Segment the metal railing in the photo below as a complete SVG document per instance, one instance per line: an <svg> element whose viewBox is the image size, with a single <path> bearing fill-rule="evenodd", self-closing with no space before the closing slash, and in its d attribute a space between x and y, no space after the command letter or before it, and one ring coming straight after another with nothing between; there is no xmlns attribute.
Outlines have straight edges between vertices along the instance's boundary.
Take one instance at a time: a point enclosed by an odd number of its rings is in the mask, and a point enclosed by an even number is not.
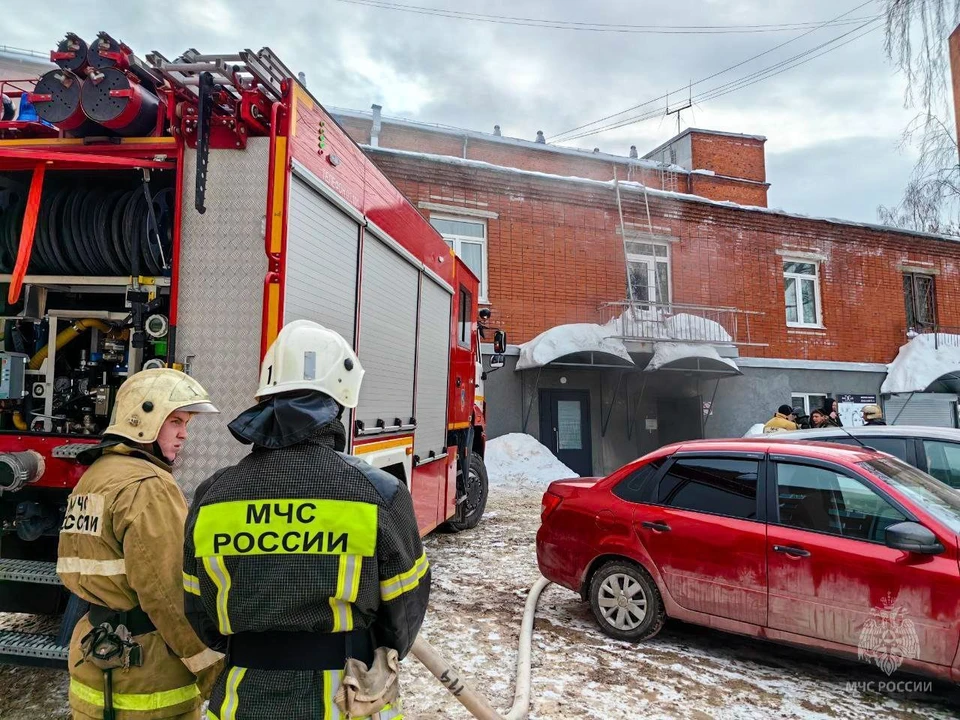
<svg viewBox="0 0 960 720"><path fill-rule="evenodd" d="M600 306L601 323L614 331L614 336L623 340L646 341L657 341L762 347L768 344L754 341L750 323L751 317L762 316L763 312L724 307L713 307L676 303L654 303L638 301L607 302Z"/></svg>

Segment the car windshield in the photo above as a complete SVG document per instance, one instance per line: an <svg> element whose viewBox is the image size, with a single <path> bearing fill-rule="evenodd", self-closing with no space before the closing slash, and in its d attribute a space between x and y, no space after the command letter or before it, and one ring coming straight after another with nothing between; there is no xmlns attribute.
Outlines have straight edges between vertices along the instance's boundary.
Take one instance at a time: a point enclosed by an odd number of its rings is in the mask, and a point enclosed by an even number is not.
<svg viewBox="0 0 960 720"><path fill-rule="evenodd" d="M876 458L859 464L864 468L877 475L912 500L922 506L924 510L948 527L953 532L960 533L960 493L929 475L899 460L892 458Z"/></svg>

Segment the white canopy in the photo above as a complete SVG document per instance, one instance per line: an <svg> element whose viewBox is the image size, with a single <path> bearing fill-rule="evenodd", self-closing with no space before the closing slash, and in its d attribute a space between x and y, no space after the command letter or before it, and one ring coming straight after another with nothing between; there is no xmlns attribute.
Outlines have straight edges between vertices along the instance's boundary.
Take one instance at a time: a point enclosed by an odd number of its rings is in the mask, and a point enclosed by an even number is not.
<svg viewBox="0 0 960 720"><path fill-rule="evenodd" d="M662 369L703 371L727 374L741 374L738 367L734 361L721 357L714 346L707 344L676 343L668 342L657 342L654 348L654 354L644 371L651 372Z"/></svg>
<svg viewBox="0 0 960 720"><path fill-rule="evenodd" d="M615 338L611 329L594 324L584 323L557 326L542 333L532 340L520 346L520 356L516 370L521 370L542 367L563 357L577 353L600 353L612 357L626 365L634 364L623 342Z"/></svg>

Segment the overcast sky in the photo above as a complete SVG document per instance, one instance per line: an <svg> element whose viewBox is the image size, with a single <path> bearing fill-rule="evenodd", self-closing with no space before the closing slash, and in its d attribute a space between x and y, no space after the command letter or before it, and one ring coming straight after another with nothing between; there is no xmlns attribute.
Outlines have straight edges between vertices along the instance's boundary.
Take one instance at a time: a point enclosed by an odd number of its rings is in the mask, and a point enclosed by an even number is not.
<svg viewBox="0 0 960 720"><path fill-rule="evenodd" d="M138 1L30 2L30 12L23 12L23 0L0 0L2 43L46 52L68 29L90 39L103 29L130 44L141 56L155 48L171 58L191 46L205 52L227 52L270 45L293 70L306 72L308 87L325 105L361 109L380 102L386 115L487 131L500 124L505 135L533 139L540 128L548 137L690 84L800 35L802 31L738 34L661 35L574 31L466 21L356 5L336 0L170 0L148 3ZM804 65L722 97L697 103L681 115L682 125L767 136L767 166L771 206L812 214L874 222L877 205L897 203L914 157L898 148L899 135L914 114L902 107L903 83L883 54L881 29ZM406 4L495 15L623 25L747 25L826 21L858 6L858 0L570 0L396 0ZM644 153L676 133L676 116L655 118L570 144L625 154L633 143ZM816 31L739 68L693 87L694 95L762 69L855 29L834 25ZM882 11L879 1L852 12L847 18L869 17Z"/></svg>

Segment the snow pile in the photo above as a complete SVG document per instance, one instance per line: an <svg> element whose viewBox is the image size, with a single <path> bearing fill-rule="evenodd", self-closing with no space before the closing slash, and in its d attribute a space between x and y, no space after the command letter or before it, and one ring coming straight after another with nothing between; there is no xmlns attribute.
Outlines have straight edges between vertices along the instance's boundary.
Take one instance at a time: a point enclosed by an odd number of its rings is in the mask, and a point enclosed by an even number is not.
<svg viewBox="0 0 960 720"><path fill-rule="evenodd" d="M692 344L668 342L657 342L655 347L653 356L645 369L646 372L652 372L679 360L690 358L697 358L716 362L727 366L735 371L739 371L737 365L731 360L721 357L714 346L706 344Z"/></svg>
<svg viewBox="0 0 960 720"><path fill-rule="evenodd" d="M554 480L576 478L580 476L560 462L547 448L530 435L519 433L512 433L492 439L487 444L484 460L488 473L489 485L493 487L510 488L533 488L544 489Z"/></svg>
<svg viewBox="0 0 960 720"><path fill-rule="evenodd" d="M687 313L668 314L660 308L650 307L637 307L627 309L624 313L608 322L604 327L613 336L685 341L699 341L721 343L732 343L732 338L720 324L712 320Z"/></svg>
<svg viewBox="0 0 960 720"><path fill-rule="evenodd" d="M881 393L899 393L922 392L944 375L960 372L960 335L939 334L938 338L933 334L920 334L902 347L893 362L887 365L888 374L881 388ZM934 346L939 343L939 348Z"/></svg>
<svg viewBox="0 0 960 720"><path fill-rule="evenodd" d="M521 370L544 366L564 356L580 352L600 352L615 356L632 364L632 359L621 341L613 337L614 333L609 328L594 324L583 323L557 326L542 333L532 340L520 346L520 357L516 369Z"/></svg>

